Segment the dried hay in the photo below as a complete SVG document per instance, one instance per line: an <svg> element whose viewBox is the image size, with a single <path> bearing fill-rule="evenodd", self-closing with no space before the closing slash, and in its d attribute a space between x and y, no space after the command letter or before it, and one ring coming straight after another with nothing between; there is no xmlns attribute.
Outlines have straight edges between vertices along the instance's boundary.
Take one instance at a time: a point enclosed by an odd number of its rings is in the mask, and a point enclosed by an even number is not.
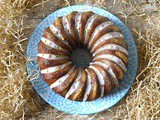
<svg viewBox="0 0 160 120"><path fill-rule="evenodd" d="M36 104L35 100L31 96L31 91L33 94L33 88L28 80L28 77L26 71L26 61L25 52L26 44L26 40L28 40L24 35L24 30L29 29L22 25L27 16L23 13L28 7L32 5L33 2L26 0L3 0L1 1L0 2L0 36L1 34L0 41L0 46L1 50L0 57L0 81L1 79L0 86L1 91L0 98L0 119L7 118L5 119L13 118L26 115L25 111L26 112L32 111L36 111L37 107L41 109L42 107ZM36 100L40 99L38 96Z"/></svg>
<svg viewBox="0 0 160 120"><path fill-rule="evenodd" d="M0 98L0 119L14 119L18 118L23 119L29 117L33 119L39 118L40 119L132 119L160 119L160 0L134 0L130 1L126 0L116 0L112 1L98 0L86 0L88 1L80 0L66 0L54 1L54 2L47 0L37 1L39 0L1 0L0 3L0 51L0 87L1 91ZM124 101L115 106L115 110L111 109L105 111L94 115L86 116L69 115L59 111L53 108L48 105L46 106L45 102L37 95L29 81L29 77L26 73L26 66L27 59L25 56L28 39L32 32L35 25L31 24L31 25L26 24L38 18L37 24L45 17L52 12L57 9L64 6L69 6L75 4L84 4L84 3L95 6L99 6L114 13L131 29L135 39L137 46L139 58L139 67L138 74L136 78L132 88L124 100ZM53 8L49 9L47 5L52 3ZM41 6L46 11L40 11ZM109 113L111 117L107 117ZM34 14L31 13L36 13L36 18Z"/></svg>

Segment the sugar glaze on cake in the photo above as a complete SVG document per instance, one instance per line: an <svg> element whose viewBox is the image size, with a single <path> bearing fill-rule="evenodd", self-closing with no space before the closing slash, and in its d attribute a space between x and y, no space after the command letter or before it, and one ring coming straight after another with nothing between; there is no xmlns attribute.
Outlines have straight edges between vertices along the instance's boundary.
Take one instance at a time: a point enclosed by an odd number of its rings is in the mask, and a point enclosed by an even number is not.
<svg viewBox="0 0 160 120"><path fill-rule="evenodd" d="M78 101L91 101L103 97L111 92L114 87L118 86L121 81L122 81L128 65L128 53L127 46L125 42L124 38L119 29L107 18L94 13L90 11L86 12L72 12L65 16L57 18L44 32L44 34L40 41L38 45L38 51L37 60L44 80L50 87L56 93L68 99ZM71 55L73 51L78 48L84 48L89 50L92 56L92 60L87 68L78 67L71 62Z"/></svg>

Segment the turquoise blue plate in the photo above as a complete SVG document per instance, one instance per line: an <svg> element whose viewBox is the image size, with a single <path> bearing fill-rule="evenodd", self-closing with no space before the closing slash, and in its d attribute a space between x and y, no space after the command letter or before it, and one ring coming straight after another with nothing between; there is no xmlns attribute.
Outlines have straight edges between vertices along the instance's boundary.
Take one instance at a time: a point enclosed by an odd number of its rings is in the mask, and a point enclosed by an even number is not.
<svg viewBox="0 0 160 120"><path fill-rule="evenodd" d="M136 47L134 40L131 33L127 27L115 16L109 12L105 10L95 7L84 5L75 5L77 6L72 6L60 9L54 12L47 17L37 26L30 39L28 44L26 57L30 58L30 62L28 62L27 67L28 74L29 74L31 78L30 79L35 89L40 96L49 104L59 110L63 111L67 113L74 114L85 115L90 114L97 113L111 107L117 103L125 96L132 85L133 82L135 78L138 65L138 59ZM42 75L40 74L37 62L38 44L43 34L44 30L52 24L56 18L62 16L66 15L73 11L92 11L97 14L107 17L119 28L124 36L125 39L128 46L129 56L129 64L127 70L127 71L123 80L118 87L113 90L110 94L103 98L98 99L90 102L82 102L72 101L64 98L57 94L52 90L50 88L43 80Z"/></svg>

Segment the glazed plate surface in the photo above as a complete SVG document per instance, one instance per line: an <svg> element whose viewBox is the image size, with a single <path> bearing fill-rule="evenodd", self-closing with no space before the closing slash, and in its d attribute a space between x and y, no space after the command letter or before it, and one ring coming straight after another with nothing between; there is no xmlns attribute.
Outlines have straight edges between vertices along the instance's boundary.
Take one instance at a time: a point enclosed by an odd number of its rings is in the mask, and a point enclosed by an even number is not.
<svg viewBox="0 0 160 120"><path fill-rule="evenodd" d="M27 53L26 55L30 60L27 65L27 71L31 78L30 80L38 94L49 104L57 109L71 114L75 114L84 115L96 113L104 110L111 107L120 101L127 93L130 88L131 87L136 75L138 64L138 60L136 46L133 38L131 33L127 27L115 16L109 12L103 9L98 8L85 5L77 5L75 6L65 7L54 12L47 17L37 26L30 39L28 45L27 49ZM50 88L47 83L45 83L40 72L37 62L38 46L38 44L40 40L43 35L45 29L51 25L57 17L63 16L73 11L92 11L97 14L108 17L114 24L116 26L120 29L125 39L128 46L129 58L129 64L127 70L127 71L123 80L118 87L113 90L108 96L89 102L82 102L72 101L64 98L57 94L51 89Z"/></svg>

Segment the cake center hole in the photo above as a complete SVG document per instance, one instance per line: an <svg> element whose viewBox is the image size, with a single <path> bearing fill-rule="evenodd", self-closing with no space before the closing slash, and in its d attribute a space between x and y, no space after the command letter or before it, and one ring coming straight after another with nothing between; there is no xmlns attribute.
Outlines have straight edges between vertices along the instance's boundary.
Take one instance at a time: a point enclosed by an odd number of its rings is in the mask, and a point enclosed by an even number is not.
<svg viewBox="0 0 160 120"><path fill-rule="evenodd" d="M92 56L89 51L89 50L82 48L83 49L79 48L78 48L76 49L75 49L71 55L71 59L72 63L78 67L85 68L86 68L90 65L89 64L92 60Z"/></svg>

